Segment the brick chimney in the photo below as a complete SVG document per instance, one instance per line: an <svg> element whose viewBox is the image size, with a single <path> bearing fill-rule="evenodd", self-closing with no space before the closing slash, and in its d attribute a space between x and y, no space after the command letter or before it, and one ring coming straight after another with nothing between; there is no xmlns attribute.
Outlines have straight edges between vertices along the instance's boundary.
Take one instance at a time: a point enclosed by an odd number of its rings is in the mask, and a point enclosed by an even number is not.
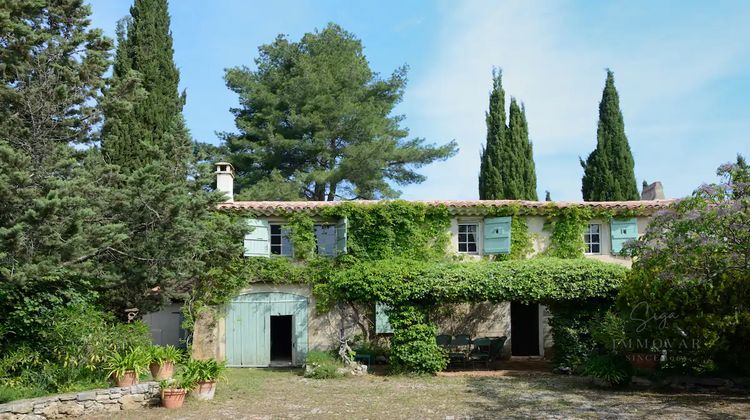
<svg viewBox="0 0 750 420"><path fill-rule="evenodd" d="M658 200L665 199L662 183L657 181L648 185L644 185L641 195L641 200Z"/></svg>
<svg viewBox="0 0 750 420"><path fill-rule="evenodd" d="M234 197L233 196L234 168L229 162L218 162L216 165L216 190L222 192L227 196L226 202L233 202Z"/></svg>

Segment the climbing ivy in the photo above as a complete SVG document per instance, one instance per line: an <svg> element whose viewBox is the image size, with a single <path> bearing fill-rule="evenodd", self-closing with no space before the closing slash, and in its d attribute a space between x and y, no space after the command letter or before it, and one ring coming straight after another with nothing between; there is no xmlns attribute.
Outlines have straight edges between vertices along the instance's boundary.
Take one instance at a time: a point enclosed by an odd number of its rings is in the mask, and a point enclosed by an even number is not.
<svg viewBox="0 0 750 420"><path fill-rule="evenodd" d="M550 244L546 252L547 255L560 258L581 258L584 256L585 246L583 238L585 227L585 223L593 217L592 211L586 209L571 207L560 209L554 216L554 218L550 217L547 224L552 226L552 233L550 239Z"/></svg>
<svg viewBox="0 0 750 420"><path fill-rule="evenodd" d="M536 208L523 207L514 203L503 206L477 205L472 211L488 217L511 216L511 254L469 262L452 262L448 250L451 214L446 206L404 201L388 201L377 203L343 203L324 208L318 216L333 220L348 219L347 254L332 258L318 256L315 251L314 220L309 213L297 212L286 214L294 250L294 259L253 257L240 259L215 277L222 279L205 292L200 304L220 305L229 301L242 289L255 282L282 284L311 284L320 311L331 309L339 302L371 305L382 301L390 306L388 313L394 332L391 344L391 360L396 369L401 371L434 372L445 368L446 356L434 341L436 326L429 321L429 309L439 304L467 302L500 302L509 301L546 303L556 307L574 308L585 302L603 302L604 307L610 304L627 270L623 267L583 258L583 230L587 221L594 218L631 217L643 213L643 209L611 210L572 205L560 207L553 203ZM547 216L547 229L552 229L550 246L542 257L526 259L533 250L532 238L525 216ZM561 322L553 325L565 326L564 316L576 317L575 310L560 313Z"/></svg>
<svg viewBox="0 0 750 420"><path fill-rule="evenodd" d="M529 231L528 225L524 217L513 217L511 220L511 248L509 254L501 254L496 256L495 259L499 261L526 259L533 250L532 236Z"/></svg>

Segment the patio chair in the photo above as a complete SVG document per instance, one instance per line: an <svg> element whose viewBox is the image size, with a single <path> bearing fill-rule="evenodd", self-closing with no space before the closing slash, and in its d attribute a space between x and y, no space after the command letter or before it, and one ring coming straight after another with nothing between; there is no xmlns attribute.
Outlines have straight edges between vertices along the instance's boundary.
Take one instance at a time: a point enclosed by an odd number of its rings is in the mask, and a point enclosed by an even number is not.
<svg viewBox="0 0 750 420"><path fill-rule="evenodd" d="M477 363L484 364L485 368L488 368L490 363L500 358L503 347L507 337L503 336L504 337L483 337L474 340L474 348L469 357L469 359L472 363L472 367L475 368Z"/></svg>
<svg viewBox="0 0 750 420"><path fill-rule="evenodd" d="M449 360L451 365L456 365L460 364L465 365L468 361L469 354L471 349L472 342L471 338L467 335L455 335L451 341L451 350L449 353Z"/></svg>
<svg viewBox="0 0 750 420"><path fill-rule="evenodd" d="M452 337L449 335L440 335L436 336L436 341L438 345L442 347L446 347L450 346L452 341Z"/></svg>

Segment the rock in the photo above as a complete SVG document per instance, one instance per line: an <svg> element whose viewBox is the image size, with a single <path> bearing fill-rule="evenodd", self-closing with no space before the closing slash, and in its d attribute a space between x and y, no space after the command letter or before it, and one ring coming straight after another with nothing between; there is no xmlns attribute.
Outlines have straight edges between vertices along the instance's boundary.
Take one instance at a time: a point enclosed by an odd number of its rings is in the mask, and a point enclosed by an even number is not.
<svg viewBox="0 0 750 420"><path fill-rule="evenodd" d="M8 404L9 411L18 414L24 414L31 413L34 407L33 402L21 402L13 404Z"/></svg>
<svg viewBox="0 0 750 420"><path fill-rule="evenodd" d="M123 396L120 401L123 410L126 410L140 408L143 404L144 399L144 395L140 394L132 395Z"/></svg>
<svg viewBox="0 0 750 420"><path fill-rule="evenodd" d="M68 401L61 404L58 408L59 413L64 414L70 416L76 416L74 417L80 416L84 413L84 409L83 405L73 401Z"/></svg>
<svg viewBox="0 0 750 420"><path fill-rule="evenodd" d="M119 393L113 393L109 395L109 398L112 399L118 399L122 397L123 396L122 394L118 392Z"/></svg>
<svg viewBox="0 0 750 420"><path fill-rule="evenodd" d="M91 401L96 399L96 392L81 392L76 395L76 400L79 401Z"/></svg>
<svg viewBox="0 0 750 420"><path fill-rule="evenodd" d="M101 402L110 400L109 399L109 394L104 394L102 395L96 395L95 400Z"/></svg>
<svg viewBox="0 0 750 420"><path fill-rule="evenodd" d="M103 406L103 410L106 412L117 412L121 410L120 404L107 404Z"/></svg>
<svg viewBox="0 0 750 420"><path fill-rule="evenodd" d="M131 387L130 388L130 393L134 394L139 393L145 393L150 391L151 385L150 383L141 383L143 384L138 384Z"/></svg>
<svg viewBox="0 0 750 420"><path fill-rule="evenodd" d="M59 417L59 413L58 408L59 408L59 404L55 402L49 403L46 407L42 408L38 413L35 406L34 414L40 414L47 418L55 418Z"/></svg>
<svg viewBox="0 0 750 420"><path fill-rule="evenodd" d="M68 401L75 400L76 398L76 394L74 393L72 394L65 394L58 396L58 399L61 401Z"/></svg>

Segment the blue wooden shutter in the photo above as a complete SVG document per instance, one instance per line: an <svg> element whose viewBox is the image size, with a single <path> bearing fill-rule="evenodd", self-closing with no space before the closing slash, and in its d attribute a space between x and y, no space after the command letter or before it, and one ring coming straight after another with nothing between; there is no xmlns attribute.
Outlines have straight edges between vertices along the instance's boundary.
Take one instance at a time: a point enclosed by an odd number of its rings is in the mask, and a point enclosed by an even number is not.
<svg viewBox="0 0 750 420"><path fill-rule="evenodd" d="M393 329L390 324L388 316L385 311L389 309L388 305L381 303L376 303L376 323L376 333L379 334L389 333L393 333Z"/></svg>
<svg viewBox="0 0 750 420"><path fill-rule="evenodd" d="M638 238L637 222L635 218L623 220L617 220L613 219L610 224L611 232L612 253L616 254L620 253L623 247L624 243L630 240L634 240Z"/></svg>
<svg viewBox="0 0 750 420"><path fill-rule="evenodd" d="M254 219L248 219L247 222L252 229L252 231L246 234L244 238L244 256L261 256L268 257L270 254L270 231L268 222L264 220Z"/></svg>
<svg viewBox="0 0 750 420"><path fill-rule="evenodd" d="M511 217L498 217L494 218L488 218L484 220L484 235L483 254L506 254L510 253L511 241Z"/></svg>
<svg viewBox="0 0 750 420"><path fill-rule="evenodd" d="M336 226L336 254L341 255L347 253L347 237L348 221L346 217L345 217L339 221Z"/></svg>

